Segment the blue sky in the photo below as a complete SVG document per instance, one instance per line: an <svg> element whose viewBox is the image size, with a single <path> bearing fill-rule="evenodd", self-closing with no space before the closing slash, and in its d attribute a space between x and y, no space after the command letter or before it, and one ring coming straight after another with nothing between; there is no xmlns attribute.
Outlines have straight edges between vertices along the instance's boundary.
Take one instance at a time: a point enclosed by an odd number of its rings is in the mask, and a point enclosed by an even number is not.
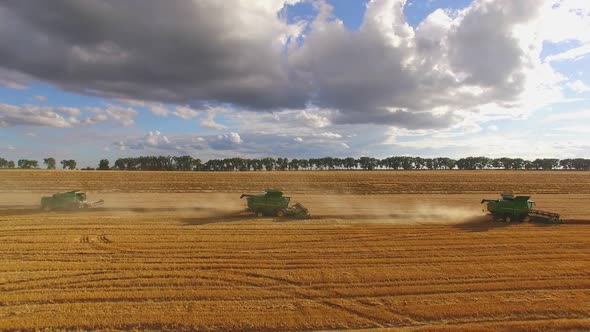
<svg viewBox="0 0 590 332"><path fill-rule="evenodd" d="M86 2L82 7L61 0L49 5L41 1L0 4L0 157L8 159L77 159L81 166L97 166L99 159L146 155L191 155L198 158L253 157L391 156L398 155L461 157L471 155L526 157L590 157L590 3L577 0L474 0L365 0L253 1L246 4L236 1L190 0L172 3L149 1L140 9L125 1Z"/></svg>

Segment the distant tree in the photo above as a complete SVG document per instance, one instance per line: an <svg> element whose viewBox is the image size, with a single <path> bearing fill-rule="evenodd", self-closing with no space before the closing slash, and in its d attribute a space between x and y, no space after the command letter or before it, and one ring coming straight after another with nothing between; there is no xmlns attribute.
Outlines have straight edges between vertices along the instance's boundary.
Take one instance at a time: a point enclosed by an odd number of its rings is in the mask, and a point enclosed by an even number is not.
<svg viewBox="0 0 590 332"><path fill-rule="evenodd" d="M573 163L573 159L562 159L564 160L560 160L559 164L562 169L571 170L569 169L574 169Z"/></svg>
<svg viewBox="0 0 590 332"><path fill-rule="evenodd" d="M377 166L378 162L376 158L366 157L360 157L358 163L359 165L362 169L367 170L373 170Z"/></svg>
<svg viewBox="0 0 590 332"><path fill-rule="evenodd" d="M444 157L433 158L433 169L450 169L448 170L455 168L457 162L456 160Z"/></svg>
<svg viewBox="0 0 590 332"><path fill-rule="evenodd" d="M109 160L107 159L103 159L99 161L98 171L99 170L108 170L110 169L109 164Z"/></svg>
<svg viewBox="0 0 590 332"><path fill-rule="evenodd" d="M573 169L580 170L590 170L590 159L588 159L576 158L571 161L571 166Z"/></svg>
<svg viewBox="0 0 590 332"><path fill-rule="evenodd" d="M425 165L424 159L420 157L414 157L414 168L418 170L423 169L423 168Z"/></svg>
<svg viewBox="0 0 590 332"><path fill-rule="evenodd" d="M260 160L258 159L248 159L246 162L248 169L250 169L254 171L259 171L263 169L263 166Z"/></svg>
<svg viewBox="0 0 590 332"><path fill-rule="evenodd" d="M506 168L505 163L505 158L496 158L491 161L491 163L492 167L497 169Z"/></svg>
<svg viewBox="0 0 590 332"><path fill-rule="evenodd" d="M277 169L283 171L287 170L289 166L289 159L287 158L278 158L276 162L277 166Z"/></svg>
<svg viewBox="0 0 590 332"><path fill-rule="evenodd" d="M518 169L523 169L525 166L525 160L524 160L521 158L513 158L515 159L510 159L510 161L509 165L505 165L507 169L517 170Z"/></svg>
<svg viewBox="0 0 590 332"><path fill-rule="evenodd" d="M56 161L53 157L49 157L44 159L44 163L47 167L47 169L56 169Z"/></svg>
<svg viewBox="0 0 590 332"><path fill-rule="evenodd" d="M276 162L274 158L266 157L261 160L262 164L267 171L270 171L275 169Z"/></svg>
<svg viewBox="0 0 590 332"><path fill-rule="evenodd" d="M15 168L15 164L14 161L8 161L8 165L6 166L10 169L14 169Z"/></svg>
<svg viewBox="0 0 590 332"><path fill-rule="evenodd" d="M536 159L532 162L533 166L534 169L551 170L556 169L559 165L559 160L557 159L551 159L547 158L545 159Z"/></svg>
<svg viewBox="0 0 590 332"><path fill-rule="evenodd" d="M38 168L38 161L34 160L21 159L17 161L17 163L18 167L22 169L29 169Z"/></svg>
<svg viewBox="0 0 590 332"><path fill-rule="evenodd" d="M467 158L462 158L457 161L457 166L459 169L466 170L472 170L488 168L488 167L492 166L492 161L490 158L482 157L465 157Z"/></svg>
<svg viewBox="0 0 590 332"><path fill-rule="evenodd" d="M428 158L405 156L394 156L382 159L363 157L356 159L351 157L343 158L328 157L303 159L274 158L252 159L238 157L221 159L211 159L204 163L200 159L196 159L190 156L142 156L138 157L119 158L115 162L113 168L120 170L202 171L248 171L303 170L363 169L368 170L382 169L407 170L432 170L453 169L474 170L494 168L515 170L520 169L539 169L590 170L590 159L577 158L560 160L556 159L538 159L530 161L519 158L509 158L505 157L493 159L485 157L467 157L457 160L444 157ZM64 160L60 162L64 168L75 169L77 163L73 160ZM109 162L106 158L99 162L99 169L109 169ZM0 157L0 168L10 167L10 162ZM19 166L34 168L38 166L26 163L24 158ZM48 164L48 158L43 160Z"/></svg>
<svg viewBox="0 0 590 332"><path fill-rule="evenodd" d="M197 158L192 160L192 170L197 171L203 170L202 169L203 165L201 159Z"/></svg>
<svg viewBox="0 0 590 332"><path fill-rule="evenodd" d="M76 168L77 164L77 163L75 160L71 159L69 160L62 160L60 163L64 169L68 168L69 170L73 170Z"/></svg>
<svg viewBox="0 0 590 332"><path fill-rule="evenodd" d="M357 168L358 166L358 164L355 158L349 157L345 158L344 157L343 164L344 168L349 169Z"/></svg>
<svg viewBox="0 0 590 332"><path fill-rule="evenodd" d="M114 168L118 169L119 170L127 170L127 166L124 158L120 158L115 161Z"/></svg>
<svg viewBox="0 0 590 332"><path fill-rule="evenodd" d="M8 160L4 159L5 158L0 158L0 168L8 168Z"/></svg>
<svg viewBox="0 0 590 332"><path fill-rule="evenodd" d="M299 170L300 166L300 164L299 159L292 159L289 163L288 168L289 166L289 170Z"/></svg>
<svg viewBox="0 0 590 332"><path fill-rule="evenodd" d="M404 156L400 158L401 163L401 167L405 170L409 170L414 169L414 158L412 157Z"/></svg>

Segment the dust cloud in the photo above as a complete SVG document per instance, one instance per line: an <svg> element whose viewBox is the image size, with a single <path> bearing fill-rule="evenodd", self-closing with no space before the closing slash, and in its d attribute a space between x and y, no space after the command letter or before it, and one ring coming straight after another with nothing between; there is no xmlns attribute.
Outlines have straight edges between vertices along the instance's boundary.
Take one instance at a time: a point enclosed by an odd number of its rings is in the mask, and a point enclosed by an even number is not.
<svg viewBox="0 0 590 332"><path fill-rule="evenodd" d="M414 195L351 195L314 195L301 197L301 202L308 208L315 219L328 219L367 222L390 223L402 225L431 224L449 225L480 221L484 215L479 204L470 205L454 204L446 200L441 200L434 197L426 197Z"/></svg>
<svg viewBox="0 0 590 332"><path fill-rule="evenodd" d="M477 203L472 207L453 204L417 195L372 195L338 194L319 194L309 195L296 193L291 195L291 205L300 202L310 210L313 220L326 220L371 223L383 223L405 225L432 225L436 224L449 225L473 222L484 215ZM162 214L217 219L242 216L244 220L252 216L246 212L246 199L239 199L240 195L235 193L108 193L88 192L88 201L105 200L104 205L82 212L89 213L102 213L111 215L148 214ZM0 208L0 214L22 214L28 212L40 213L39 204L41 193L22 193L0 194L4 204Z"/></svg>

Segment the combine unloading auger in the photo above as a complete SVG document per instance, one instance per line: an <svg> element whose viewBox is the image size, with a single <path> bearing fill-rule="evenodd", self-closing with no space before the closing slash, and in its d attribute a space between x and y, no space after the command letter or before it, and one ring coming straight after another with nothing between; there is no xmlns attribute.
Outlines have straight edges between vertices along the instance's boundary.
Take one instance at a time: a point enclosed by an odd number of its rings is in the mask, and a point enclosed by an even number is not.
<svg viewBox="0 0 590 332"><path fill-rule="evenodd" d="M482 199L481 204L486 203L487 210L494 217L494 221L503 221L508 223L514 221L527 222L529 221L550 224L562 224L564 223L559 214L540 210L533 209L535 202L529 199L531 196L517 196L503 193L505 194L501 194L502 199Z"/></svg>

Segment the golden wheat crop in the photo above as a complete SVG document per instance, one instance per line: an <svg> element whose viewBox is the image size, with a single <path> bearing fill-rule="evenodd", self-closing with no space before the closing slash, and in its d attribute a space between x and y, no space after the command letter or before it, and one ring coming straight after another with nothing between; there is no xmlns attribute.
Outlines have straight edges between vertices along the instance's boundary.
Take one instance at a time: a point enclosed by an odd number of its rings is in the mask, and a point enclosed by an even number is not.
<svg viewBox="0 0 590 332"><path fill-rule="evenodd" d="M346 172L197 173L1 171L0 176L0 320L0 329L97 329L294 330L392 328L445 331L450 330L590 330L590 230L590 172ZM509 190L533 194L540 207L562 213L570 224L554 226L528 224L492 225L481 210L480 199ZM307 206L315 218L308 221L258 219L242 211L245 203L238 198L241 192L258 191L266 187L280 187ZM65 189L87 190L91 199L105 198L105 207L91 211L43 213L37 209L40 194Z"/></svg>

